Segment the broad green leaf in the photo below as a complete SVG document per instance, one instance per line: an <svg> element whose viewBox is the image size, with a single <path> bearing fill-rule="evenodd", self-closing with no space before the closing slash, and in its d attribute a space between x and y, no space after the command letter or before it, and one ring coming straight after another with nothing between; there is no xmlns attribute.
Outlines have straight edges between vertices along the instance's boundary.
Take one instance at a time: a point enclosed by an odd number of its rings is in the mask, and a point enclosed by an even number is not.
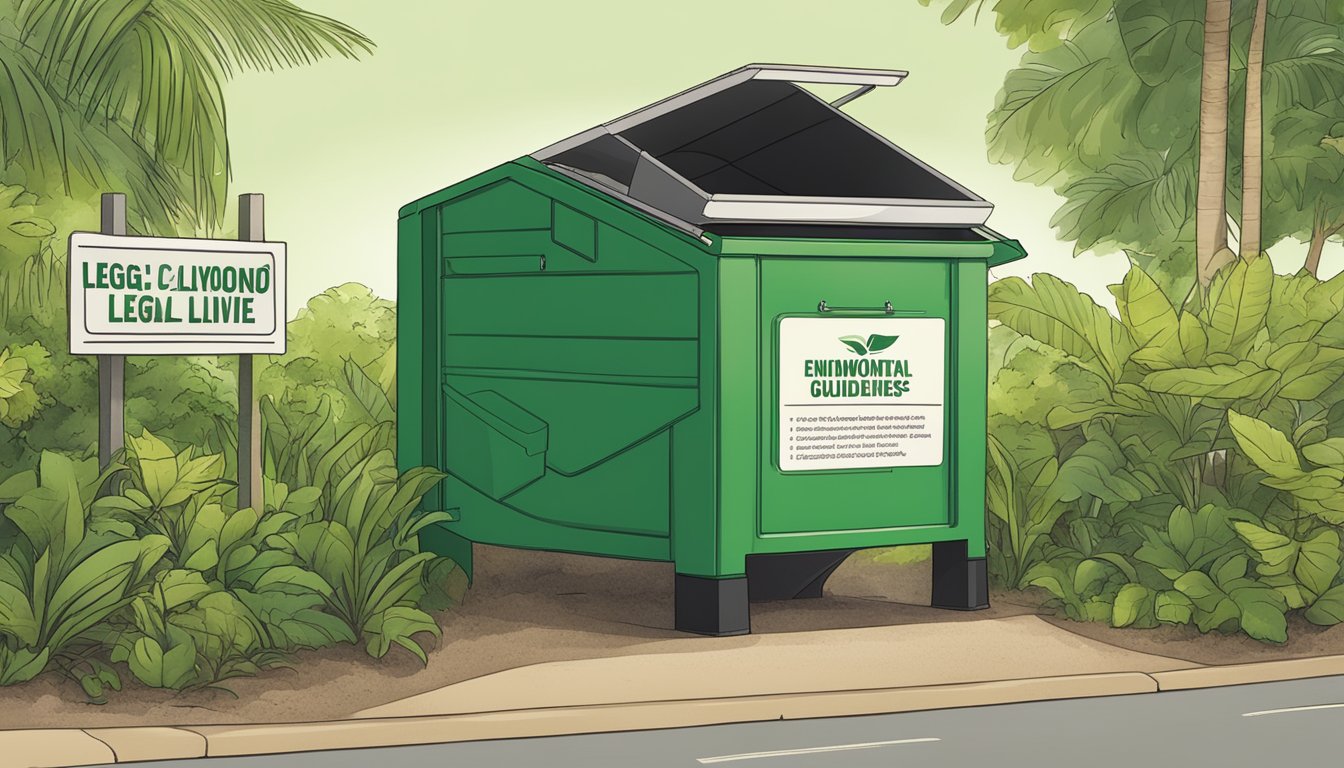
<svg viewBox="0 0 1344 768"><path fill-rule="evenodd" d="M1247 522L1235 522L1233 526L1239 536L1251 546L1260 562L1259 572L1264 575L1288 572L1292 567L1291 563L1298 551L1298 543L1281 534Z"/></svg>
<svg viewBox="0 0 1344 768"><path fill-rule="evenodd" d="M1281 644L1287 641L1287 626L1283 598L1273 590L1262 586L1248 586L1232 590L1231 597L1240 610L1240 625L1243 631L1251 637L1261 641Z"/></svg>
<svg viewBox="0 0 1344 768"><path fill-rule="evenodd" d="M1068 577L1060 567L1047 561L1036 562L1023 576L1023 584L1043 588L1056 598L1066 602L1076 602L1076 594L1072 589L1072 579Z"/></svg>
<svg viewBox="0 0 1344 768"><path fill-rule="evenodd" d="M1302 447L1302 454L1307 460L1315 464L1344 470L1344 438L1336 437Z"/></svg>
<svg viewBox="0 0 1344 768"><path fill-rule="evenodd" d="M1192 620L1194 605L1188 597L1176 590L1165 590L1156 594L1154 605L1154 611L1156 619L1161 622L1179 625L1189 624Z"/></svg>
<svg viewBox="0 0 1344 768"><path fill-rule="evenodd" d="M1342 558L1340 532L1332 528L1324 528L1301 544L1293 571L1295 578L1314 595L1320 595L1328 590L1340 572Z"/></svg>
<svg viewBox="0 0 1344 768"><path fill-rule="evenodd" d="M346 358L343 368L344 381L354 400L374 423L395 421L395 412L389 399L388 393L358 364L352 359Z"/></svg>
<svg viewBox="0 0 1344 768"><path fill-rule="evenodd" d="M22 647L12 651L7 644L0 643L0 687L21 683L33 679L45 669L51 653L47 647L37 650Z"/></svg>
<svg viewBox="0 0 1344 768"><path fill-rule="evenodd" d="M7 349L0 349L0 403L22 391L24 381L30 370L28 363L25 359L11 356Z"/></svg>
<svg viewBox="0 0 1344 768"><path fill-rule="evenodd" d="M1112 383L1119 381L1123 364L1134 351L1134 342L1122 324L1073 285L1046 273L1033 274L1031 285L1017 277L996 281L989 288L989 315L1020 333L1055 347L1079 360L1083 365Z"/></svg>
<svg viewBox="0 0 1344 768"><path fill-rule="evenodd" d="M195 662L197 650L189 638L165 651L156 639L145 637L135 640L132 652L127 662L133 675L142 683L150 687L179 690L189 685L196 676Z"/></svg>
<svg viewBox="0 0 1344 768"><path fill-rule="evenodd" d="M1121 449L1108 434L1099 429L1090 431L1088 441L1081 446L1060 466L1055 491L1061 501L1074 501L1086 495L1102 499L1105 503L1134 502L1142 498L1146 491L1140 480L1129 471L1126 459Z"/></svg>
<svg viewBox="0 0 1344 768"><path fill-rule="evenodd" d="M28 470L8 476L4 481L0 481L0 503L9 503L38 487L38 476L36 470Z"/></svg>
<svg viewBox="0 0 1344 768"><path fill-rule="evenodd" d="M1150 86L1156 86L1183 77L1189 77L1199 68L1202 51L1203 21L1203 7L1197 3L1166 0L1132 0L1116 6L1116 22L1135 72Z"/></svg>
<svg viewBox="0 0 1344 768"><path fill-rule="evenodd" d="M322 604L321 596L313 593L301 594L287 594L279 592L257 593L240 590L237 594L239 599L260 620L274 646L286 650L324 647L340 642L354 642L356 637L346 623L337 617L323 612L316 607Z"/></svg>
<svg viewBox="0 0 1344 768"><path fill-rule="evenodd" d="M1191 571L1174 580L1174 587L1189 598L1196 609L1195 616L1196 624L1202 633L1222 627L1239 618L1240 610L1237 604L1206 574L1200 571Z"/></svg>
<svg viewBox="0 0 1344 768"><path fill-rule="evenodd" d="M56 231L54 226L51 222L44 219L27 219L13 222L8 225L8 229L21 237L30 238L43 238L52 236Z"/></svg>
<svg viewBox="0 0 1344 768"><path fill-rule="evenodd" d="M19 586L0 580L0 638L7 634L17 639L22 646L32 646L37 643L40 627L27 591Z"/></svg>
<svg viewBox="0 0 1344 768"><path fill-rule="evenodd" d="M1235 355L1244 353L1252 339L1263 326L1270 306L1273 278L1272 265L1268 259L1256 259L1252 261L1238 260L1229 271L1213 299L1209 314L1208 327L1210 351L1228 352Z"/></svg>
<svg viewBox="0 0 1344 768"><path fill-rule="evenodd" d="M1075 592L1080 595L1089 595L1108 578L1111 572L1110 567L1101 561L1093 559L1086 559L1079 563L1075 570L1073 579Z"/></svg>
<svg viewBox="0 0 1344 768"><path fill-rule="evenodd" d="M1192 397L1202 397L1231 400L1260 398L1268 392L1280 379L1279 372L1264 369L1249 361L1242 361L1232 365L1223 364L1194 368L1173 368L1148 374L1143 380L1143 386L1155 392Z"/></svg>
<svg viewBox="0 0 1344 768"><path fill-rule="evenodd" d="M1153 594L1146 586L1131 583L1122 587L1115 598L1113 613L1111 624L1115 627L1127 627L1135 624L1153 611Z"/></svg>
<svg viewBox="0 0 1344 768"><path fill-rule="evenodd" d="M1245 577L1249 564L1249 558L1241 554L1224 558L1213 570L1211 575L1215 583L1222 584L1228 583L1235 579L1239 579Z"/></svg>
<svg viewBox="0 0 1344 768"><path fill-rule="evenodd" d="M1324 593L1313 603L1306 610L1303 615L1308 621L1321 626L1331 626L1344 622L1344 583L1334 587Z"/></svg>
<svg viewBox="0 0 1344 768"><path fill-rule="evenodd" d="M1136 358L1145 350L1151 349L1162 358L1169 349L1179 352L1178 317L1170 302L1157 284L1139 267L1132 265L1122 283L1111 287L1121 319L1139 348ZM1178 354L1178 359L1185 357Z"/></svg>
<svg viewBox="0 0 1344 768"><path fill-rule="evenodd" d="M316 573L307 570L295 565L284 565L269 569L255 580L254 590L259 593L271 591L292 594L312 593L321 596L331 596L334 587Z"/></svg>
<svg viewBox="0 0 1344 768"><path fill-rule="evenodd" d="M1172 545L1178 552L1185 553L1191 549L1195 539L1194 524L1194 517L1189 510L1182 506L1178 506L1173 511L1168 520L1168 533Z"/></svg>
<svg viewBox="0 0 1344 768"><path fill-rule="evenodd" d="M413 639L415 635L426 631L436 637L441 635L438 626L430 616L417 608L405 606L396 606L373 616L365 626L365 631L369 637L367 647L368 653L376 658L382 658L394 643L404 647L427 665L427 658L423 650Z"/></svg>
<svg viewBox="0 0 1344 768"><path fill-rule="evenodd" d="M1270 366L1282 371L1284 384L1278 396L1293 400L1314 400L1336 384L1344 374L1344 349L1324 348L1310 342L1301 342L1287 345L1268 357Z"/></svg>
<svg viewBox="0 0 1344 768"><path fill-rule="evenodd" d="M1241 450L1258 468L1276 478L1290 479L1302 475L1303 471L1293 446L1283 434L1262 421L1230 410L1227 415L1229 425Z"/></svg>
<svg viewBox="0 0 1344 768"><path fill-rule="evenodd" d="M176 569L164 572L158 576L158 588L162 593L164 607L171 610L181 606L193 604L214 590L214 587L207 583L199 571Z"/></svg>

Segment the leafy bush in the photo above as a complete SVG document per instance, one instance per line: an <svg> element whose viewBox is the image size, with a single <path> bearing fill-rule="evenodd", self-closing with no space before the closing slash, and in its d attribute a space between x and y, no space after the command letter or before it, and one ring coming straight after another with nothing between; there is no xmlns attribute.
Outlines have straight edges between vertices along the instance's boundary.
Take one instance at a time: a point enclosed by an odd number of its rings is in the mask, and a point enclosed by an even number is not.
<svg viewBox="0 0 1344 768"><path fill-rule="evenodd" d="M419 552L417 533L426 526L451 519L445 512L430 512L411 520L420 498L445 475L429 468L417 468L397 477L390 430L359 426L331 441L322 440L323 429L314 429L316 416L300 429L308 437L295 452L273 445L281 471L292 471L294 481L319 491L315 512L276 537L315 578L303 582L347 628L376 658L385 655L394 642L424 660L424 652L411 636L422 631L438 634L437 623L417 606L425 566L435 556Z"/></svg>
<svg viewBox="0 0 1344 768"><path fill-rule="evenodd" d="M419 499L443 475L423 467L398 476L387 447L371 444L366 428L354 430L326 447L308 446L321 485L295 488L267 479L268 503L264 511L230 508L222 455L176 448L148 433L129 439L124 460L99 477L92 459L77 463L54 452L43 453L39 470L20 473L0 484L5 523L0 526L0 685L22 682L52 667L78 679L95 702L121 686L118 663L143 685L175 689L204 686L286 663L290 651L361 641L372 655L383 657L394 643L427 660L414 636L422 631L438 635L437 625L419 606L422 573L433 555L418 552L416 532L444 515L415 516ZM96 498L96 490L110 484L114 492Z"/></svg>
<svg viewBox="0 0 1344 768"><path fill-rule="evenodd" d="M103 478L81 485L73 461L54 453L44 453L38 471L16 475L0 486L0 497L10 529L0 535L0 685L27 681L51 664L70 664L89 652L97 631L144 588L146 581L170 543L157 534L136 539L126 527L92 513L91 497Z"/></svg>
<svg viewBox="0 0 1344 768"><path fill-rule="evenodd" d="M1344 520L1344 409L1344 279L1321 282L1308 275L1275 276L1266 257L1230 265L1209 286L1175 307L1150 276L1136 266L1114 287L1118 318L1062 280L1045 274L996 282L989 288L994 350L1003 362L991 385L988 495L993 578L1009 588L1041 587L1069 618L1138 627L1191 623L1201 631L1240 631L1264 641L1284 642L1288 613L1303 608L1308 621L1336 624L1342 617L1340 525ZM1302 470L1297 451L1317 467Z"/></svg>

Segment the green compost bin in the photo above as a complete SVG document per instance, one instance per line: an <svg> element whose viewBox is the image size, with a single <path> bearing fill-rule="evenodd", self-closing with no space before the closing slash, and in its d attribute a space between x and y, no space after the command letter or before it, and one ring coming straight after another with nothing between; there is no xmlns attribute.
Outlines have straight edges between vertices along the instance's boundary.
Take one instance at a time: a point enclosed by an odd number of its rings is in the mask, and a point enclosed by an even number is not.
<svg viewBox="0 0 1344 768"><path fill-rule="evenodd" d="M422 533L423 546L454 557L470 572L472 543L675 563L675 627L712 636L749 632L749 601L819 597L827 577L856 548L933 543L932 605L959 610L987 607L985 489L988 268L1024 257L1021 246L984 227L993 206L840 111L855 96L902 81L905 72L753 64L424 197L401 209L398 233L398 453L400 466L435 465L449 476L425 498L425 508L450 510L455 520ZM853 86L829 103L814 84Z"/></svg>

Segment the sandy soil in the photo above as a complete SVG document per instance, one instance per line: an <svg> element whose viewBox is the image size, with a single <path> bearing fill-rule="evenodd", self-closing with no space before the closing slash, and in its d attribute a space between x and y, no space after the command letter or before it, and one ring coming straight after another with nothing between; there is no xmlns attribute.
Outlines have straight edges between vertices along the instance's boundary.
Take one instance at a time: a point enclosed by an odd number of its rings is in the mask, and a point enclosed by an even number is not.
<svg viewBox="0 0 1344 768"><path fill-rule="evenodd" d="M369 659L360 648L346 647L299 654L292 670L273 670L255 678L227 681L227 690L209 689L178 694L135 687L113 695L108 705L89 705L77 685L52 675L18 686L0 689L0 728L309 721L333 719L482 675L536 663L636 654L649 642L685 637L672 629L672 565L482 547L478 549L476 583L462 605L440 616L444 639L429 650L429 666L396 649L383 660ZM960 613L928 609L929 569L927 562L907 564L876 563L868 552L852 556L830 579L824 599L753 604L753 632L770 633L936 622L954 622L1037 613L1030 594L993 594L988 612ZM1289 644L1275 649L1242 637L1202 636L1190 629L1117 630L1102 626L1051 620L1064 629L1120 647L1202 663L1226 663L1344 652L1344 629L1322 630L1303 623L1291 627Z"/></svg>

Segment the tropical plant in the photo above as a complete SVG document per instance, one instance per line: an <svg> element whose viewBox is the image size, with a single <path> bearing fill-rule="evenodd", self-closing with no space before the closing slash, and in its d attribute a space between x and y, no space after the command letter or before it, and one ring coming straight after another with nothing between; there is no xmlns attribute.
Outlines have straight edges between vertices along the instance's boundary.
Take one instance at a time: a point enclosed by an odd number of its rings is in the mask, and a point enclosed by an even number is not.
<svg viewBox="0 0 1344 768"><path fill-rule="evenodd" d="M381 657L396 643L426 662L425 654L413 637L419 633L440 634L436 622L415 604L421 593L422 574L434 555L419 551L417 535L424 527L451 519L445 511L415 515L420 498L445 476L440 472L423 466L398 475L391 449L381 448L361 454L354 467L337 475L330 474L346 453L358 450L358 442L343 438L310 463L316 475L315 487L324 488L319 513L311 520L276 536L316 578L307 583L322 599L328 611L339 618L374 657Z"/></svg>
<svg viewBox="0 0 1344 768"><path fill-rule="evenodd" d="M220 224L229 174L223 83L240 70L268 70L304 64L331 54L353 57L372 48L370 41L353 29L280 0L52 0L4 0L0 5L0 142L0 156L12 162L35 193L65 195L98 188L123 189L132 195L139 230L167 234L181 225L211 227Z"/></svg>
<svg viewBox="0 0 1344 768"><path fill-rule="evenodd" d="M1337 446L1344 423L1344 279L1322 283L1309 275L1275 276L1267 259L1238 260L1176 307L1138 265L1114 287L1118 317L1050 274L998 281L990 286L990 315L1002 324L990 338L1003 363L991 382L989 502L992 576L1008 587L1038 586L1069 617L1131 627L1189 623L1201 630L1242 631L1261 640L1283 642L1289 611L1305 610L1313 622L1334 623L1339 618L1340 523L1344 523L1344 449ZM1293 446L1318 467L1302 470Z"/></svg>
<svg viewBox="0 0 1344 768"><path fill-rule="evenodd" d="M1344 131L1338 112L1344 89L1344 4L1337 0L1274 1L1242 4L1219 0L1052 0L1045 2L946 0L943 22L990 11L1011 46L1028 46L1019 67L1008 72L1000 97L988 120L987 139L990 160L1014 165L1019 179L1050 186L1065 199L1053 221L1062 238L1075 242L1075 252L1121 250L1142 266L1172 297L1183 297L1197 275L1206 282L1235 255L1227 248L1228 210L1241 212L1243 251L1259 253L1288 236L1310 241L1309 270L1314 274L1323 242L1344 232L1344 192L1335 144ZM1255 214L1263 211L1262 228L1257 239ZM1243 178L1245 169L1254 177L1263 164L1263 179ZM1260 129L1267 138L1260 163Z"/></svg>
<svg viewBox="0 0 1344 768"><path fill-rule="evenodd" d="M96 634L146 583L170 543L162 536L135 537L128 527L94 513L93 493L106 479L108 472L83 482L74 461L48 451L42 455L38 471L19 473L0 485L0 502L11 531L0 534L0 686L30 679L52 664L74 669L80 660L97 650Z"/></svg>

